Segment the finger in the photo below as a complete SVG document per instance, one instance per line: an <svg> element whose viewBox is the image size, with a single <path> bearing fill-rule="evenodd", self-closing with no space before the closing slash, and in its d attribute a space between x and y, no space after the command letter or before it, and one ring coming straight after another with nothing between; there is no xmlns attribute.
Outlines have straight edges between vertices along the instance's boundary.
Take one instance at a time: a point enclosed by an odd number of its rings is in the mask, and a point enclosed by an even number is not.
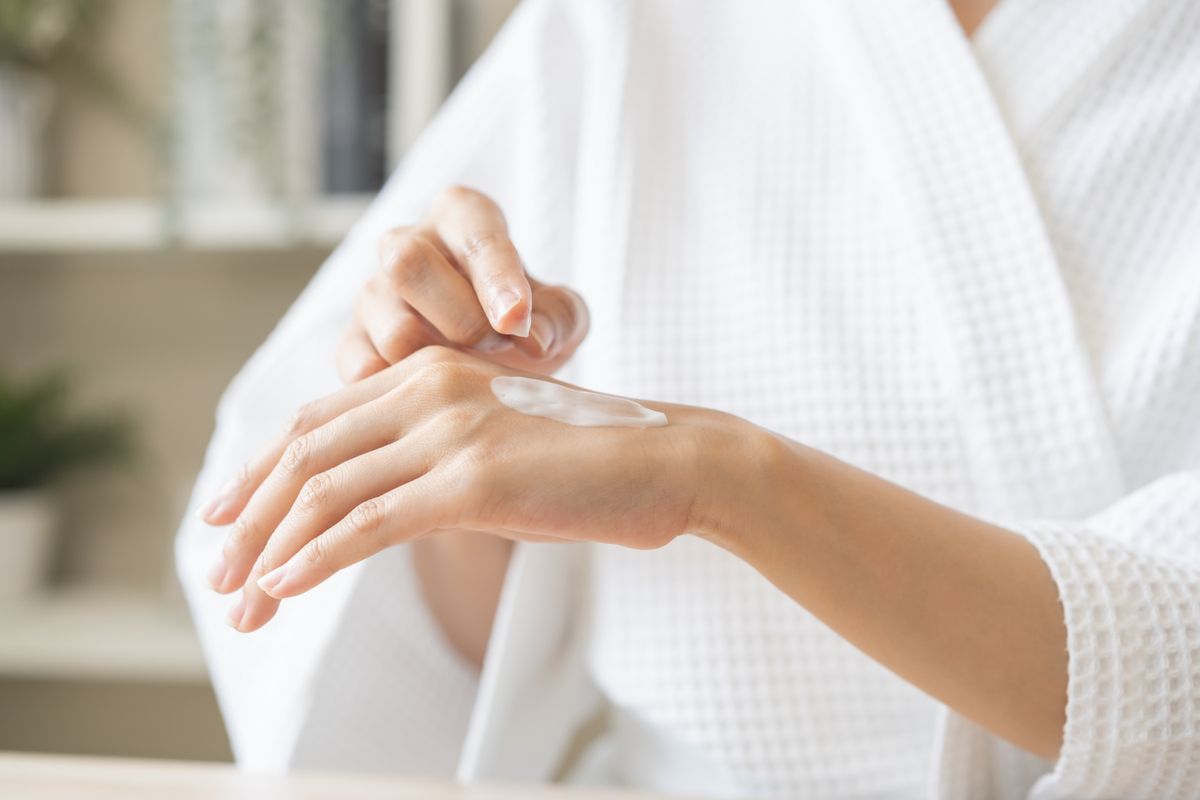
<svg viewBox="0 0 1200 800"><path fill-rule="evenodd" d="M355 319L365 332L373 348L386 363L395 364L424 347L439 341L437 333L406 303L389 286L378 286L387 280L378 275L360 295L356 304Z"/></svg>
<svg viewBox="0 0 1200 800"><path fill-rule="evenodd" d="M567 287L553 286L540 286L535 289L530 334L527 338L514 340L516 348L532 358L547 359L570 356L587 335L590 319L587 307L581 296Z"/></svg>
<svg viewBox="0 0 1200 800"><path fill-rule="evenodd" d="M238 473L226 483L200 513L201 519L212 525L224 525L233 522L244 508L254 492L270 473L291 441L349 410L384 394L400 382L402 376L385 370L343 388L337 392L302 406L294 415L282 433L254 459L242 466Z"/></svg>
<svg viewBox="0 0 1200 800"><path fill-rule="evenodd" d="M429 462L424 449L403 440L355 457L330 469L309 481L269 540L246 581L246 587L256 587L260 592L246 592L244 615L238 629L245 631L254 630L266 623L275 613L279 602L268 593L273 584L264 577L289 560L314 538L346 516L360 503L381 495L395 487L407 483L427 471Z"/></svg>
<svg viewBox="0 0 1200 800"><path fill-rule="evenodd" d="M503 213L493 201L479 192L463 187L455 187L443 193L434 204L431 220L438 237L469 278L480 304L485 310L492 326L497 332L524 337L529 333L531 321L532 289L517 251L510 239Z"/></svg>
<svg viewBox="0 0 1200 800"><path fill-rule="evenodd" d="M345 330L339 342L336 359L339 374L345 384L353 383L374 374L387 367L389 362L380 356L360 323L355 319Z"/></svg>
<svg viewBox="0 0 1200 800"><path fill-rule="evenodd" d="M263 579L271 586L270 595L280 599L295 596L311 589L335 573L395 544L414 539L440 528L453 526L447 510L457 507L456 497L447 495L447 482L436 471L427 473L384 494L358 504L351 512L329 529L314 538L286 563Z"/></svg>
<svg viewBox="0 0 1200 800"><path fill-rule="evenodd" d="M398 317L400 310L396 305L407 304L447 340L457 345L489 351L509 346L509 341L493 330L468 279L453 266L441 249L424 234L401 228L384 237L381 244L383 291L368 291L363 298L376 297L375 302L364 304L363 317L368 326L387 330L390 322ZM413 351L393 353L381 348L381 353L393 363Z"/></svg>
<svg viewBox="0 0 1200 800"><path fill-rule="evenodd" d="M327 488L322 482L323 473L339 464L396 440L399 434L396 423L389 418L383 406L376 402L360 406L311 431L296 438L290 443L237 519L225 543L220 560L212 572L214 577L221 566L221 578L212 581L212 587L219 592L231 592L244 583L271 536L300 495L312 504L318 504Z"/></svg>
<svg viewBox="0 0 1200 800"><path fill-rule="evenodd" d="M284 570L277 569L260 578L255 601L261 610L247 612L247 599L241 598L232 608L229 615L229 621L232 626L243 632L250 632L264 626L277 612L279 604L284 597L280 592L279 586L283 584ZM496 529L478 532L508 540L552 544L577 543L577 539L559 537L542 534L535 534L505 529ZM303 584L285 585L284 590L289 592L288 596L294 596L318 585L324 578L302 589ZM430 533L450 529L442 528L435 528ZM267 599L257 599L260 596Z"/></svg>

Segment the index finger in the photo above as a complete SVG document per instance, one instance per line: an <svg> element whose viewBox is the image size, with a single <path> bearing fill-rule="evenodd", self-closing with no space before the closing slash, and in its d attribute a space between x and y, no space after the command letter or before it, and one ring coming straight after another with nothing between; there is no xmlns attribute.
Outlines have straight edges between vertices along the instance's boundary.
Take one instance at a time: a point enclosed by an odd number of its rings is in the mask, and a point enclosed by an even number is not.
<svg viewBox="0 0 1200 800"><path fill-rule="evenodd" d="M395 385L397 376L384 370L301 407L294 415L282 433L255 458L243 465L237 474L220 489L215 498L200 511L201 520L213 525L230 524L244 509L251 497L272 471L292 441L326 423L348 410L383 395Z"/></svg>
<svg viewBox="0 0 1200 800"><path fill-rule="evenodd" d="M500 333L527 337L531 324L532 288L519 255L509 236L506 220L500 209L490 198L475 190L463 187L454 187L441 194L434 205L431 218L436 233L470 280L493 328Z"/></svg>

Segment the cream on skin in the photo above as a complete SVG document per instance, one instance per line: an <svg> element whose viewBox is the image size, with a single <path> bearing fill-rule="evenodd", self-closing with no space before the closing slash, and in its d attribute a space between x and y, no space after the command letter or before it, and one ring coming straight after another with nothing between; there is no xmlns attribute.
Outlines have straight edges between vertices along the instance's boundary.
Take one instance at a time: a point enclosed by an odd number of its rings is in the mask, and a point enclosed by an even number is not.
<svg viewBox="0 0 1200 800"><path fill-rule="evenodd" d="M649 409L634 401L625 398L569 388L553 382L515 376L497 376L490 383L492 392L501 403L514 410L527 415L546 418L581 427L631 427L640 428L665 426L668 421L664 413Z"/></svg>

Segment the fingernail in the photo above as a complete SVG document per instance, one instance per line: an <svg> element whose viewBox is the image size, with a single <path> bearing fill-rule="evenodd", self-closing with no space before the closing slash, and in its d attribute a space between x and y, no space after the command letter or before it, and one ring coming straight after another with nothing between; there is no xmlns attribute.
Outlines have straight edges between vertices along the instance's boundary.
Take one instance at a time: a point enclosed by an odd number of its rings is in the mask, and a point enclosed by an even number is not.
<svg viewBox="0 0 1200 800"><path fill-rule="evenodd" d="M501 289L494 296L491 303L492 319L493 323L497 324L515 307L521 302L520 296L514 291L510 289Z"/></svg>
<svg viewBox="0 0 1200 800"><path fill-rule="evenodd" d="M223 485L216 495L199 513L200 519L205 520L219 516L230 504L232 497L239 487L239 482L236 478L228 481Z"/></svg>
<svg viewBox="0 0 1200 800"><path fill-rule="evenodd" d="M239 599L230 609L225 620L232 628L240 630L240 625L246 611L244 599Z"/></svg>
<svg viewBox="0 0 1200 800"><path fill-rule="evenodd" d="M196 514L197 518L202 521L207 521L207 519L213 515L219 503L219 499L214 499L199 509Z"/></svg>
<svg viewBox="0 0 1200 800"><path fill-rule="evenodd" d="M264 592L271 594L276 587L283 581L287 573L287 565L285 564L258 578L257 584Z"/></svg>
<svg viewBox="0 0 1200 800"><path fill-rule="evenodd" d="M214 499L207 505L202 508L198 515L201 521L208 522L211 520L221 519L228 511L231 505L231 498L227 495L223 494Z"/></svg>
<svg viewBox="0 0 1200 800"><path fill-rule="evenodd" d="M487 353L496 353L506 351L513 348L513 343L511 339L494 332L489 332L478 342L474 345L474 349Z"/></svg>
<svg viewBox="0 0 1200 800"><path fill-rule="evenodd" d="M533 313L531 319L529 334L539 346L543 355L549 355L555 340L555 327L549 318L540 313Z"/></svg>
<svg viewBox="0 0 1200 800"><path fill-rule="evenodd" d="M220 591L223 584L228 573L228 568L223 553L209 570L206 577L211 588L216 591Z"/></svg>

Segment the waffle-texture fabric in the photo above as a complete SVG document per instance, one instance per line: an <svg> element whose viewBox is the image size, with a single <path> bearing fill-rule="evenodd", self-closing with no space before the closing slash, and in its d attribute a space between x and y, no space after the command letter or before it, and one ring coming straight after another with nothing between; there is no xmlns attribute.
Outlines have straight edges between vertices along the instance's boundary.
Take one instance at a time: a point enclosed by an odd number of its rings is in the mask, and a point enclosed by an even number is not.
<svg viewBox="0 0 1200 800"><path fill-rule="evenodd" d="M1061 757L1053 764L1026 755L928 698L844 642L733 556L686 537L654 553L587 546L571 629L585 654L579 665L616 722L597 745L591 779L702 796L841 798L1200 798L1200 47L1200 4L1187 0L1003 0L971 42L941 0L533 0L522 6L349 237L227 391L196 496L197 504L265 442L299 404L337 388L332 352L385 229L421 218L438 189L461 182L490 193L506 211L514 240L533 274L577 287L592 307L592 332L567 376L590 389L727 410L1029 538L1058 586L1068 634L1068 707ZM332 768L549 780L562 742L512 723L529 756L501 775L461 770L465 744L504 684L487 678L514 651L505 631L537 628L537 618L507 620L493 639L482 684L445 643L422 603L406 550L397 547L284 605L276 621L250 637L223 628L226 601L204 590L202 576L222 537L189 520L179 533L178 562L239 761L255 769Z"/></svg>

